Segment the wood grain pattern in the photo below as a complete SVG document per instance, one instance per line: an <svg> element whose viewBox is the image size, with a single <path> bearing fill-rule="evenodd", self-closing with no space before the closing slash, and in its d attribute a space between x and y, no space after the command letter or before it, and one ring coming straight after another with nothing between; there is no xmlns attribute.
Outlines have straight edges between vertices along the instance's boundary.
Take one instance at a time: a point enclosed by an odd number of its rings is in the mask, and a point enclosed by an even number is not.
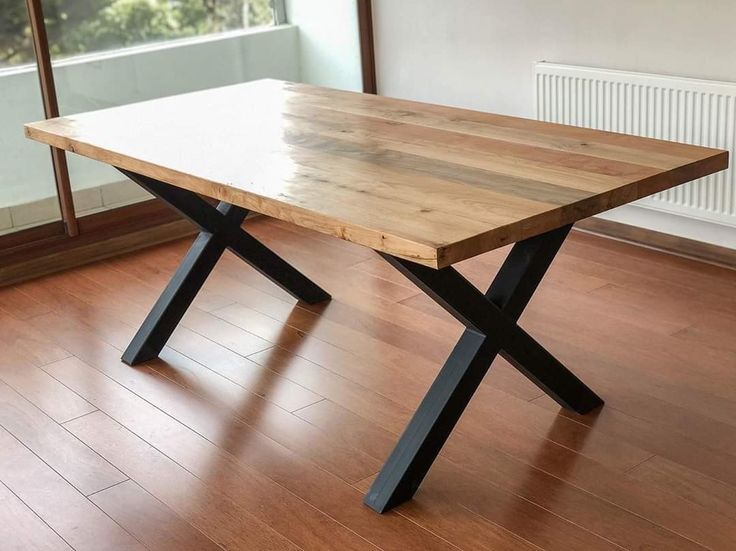
<svg viewBox="0 0 736 551"><path fill-rule="evenodd" d="M263 80L29 124L25 131L29 138L312 229L439 269L457 262L726 168L729 154L724 151L464 110L270 80Z"/></svg>

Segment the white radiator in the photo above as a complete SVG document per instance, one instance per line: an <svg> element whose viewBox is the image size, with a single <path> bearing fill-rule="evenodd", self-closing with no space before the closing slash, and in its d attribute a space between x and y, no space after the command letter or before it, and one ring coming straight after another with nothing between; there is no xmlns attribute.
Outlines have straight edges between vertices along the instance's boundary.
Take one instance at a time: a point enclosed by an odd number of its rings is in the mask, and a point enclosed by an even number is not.
<svg viewBox="0 0 736 551"><path fill-rule="evenodd" d="M554 64L540 62L535 65L536 95L536 117L541 120L694 144L731 150L732 165L736 146L736 83L720 82ZM663 192L637 202L639 206L726 225L736 227L736 169L729 170Z"/></svg>

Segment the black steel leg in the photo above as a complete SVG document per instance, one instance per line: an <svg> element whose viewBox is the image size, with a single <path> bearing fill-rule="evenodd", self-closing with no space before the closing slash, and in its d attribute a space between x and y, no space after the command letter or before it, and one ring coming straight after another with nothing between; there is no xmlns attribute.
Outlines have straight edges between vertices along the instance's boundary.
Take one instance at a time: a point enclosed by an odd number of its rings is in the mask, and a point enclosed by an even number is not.
<svg viewBox="0 0 736 551"><path fill-rule="evenodd" d="M222 235L202 231L195 240L179 267L123 354L122 361L129 365L133 365L153 359L157 357L226 248L226 242Z"/></svg>
<svg viewBox="0 0 736 551"><path fill-rule="evenodd" d="M516 323L569 231L569 226L515 244L485 296L452 268L436 270L387 255L386 259L467 327L366 496L365 503L378 512L384 512L409 499L413 496L495 358L499 353L563 406L581 413L586 413L603 404L602 400L524 331Z"/></svg>
<svg viewBox="0 0 736 551"><path fill-rule="evenodd" d="M312 304L328 300L331 296L240 227L248 212L240 207L221 202L216 208L194 193L141 175L121 170L127 176L199 226L202 230L169 283L124 353L121 359L127 364L134 365L157 357L222 254L227 248L296 298Z"/></svg>

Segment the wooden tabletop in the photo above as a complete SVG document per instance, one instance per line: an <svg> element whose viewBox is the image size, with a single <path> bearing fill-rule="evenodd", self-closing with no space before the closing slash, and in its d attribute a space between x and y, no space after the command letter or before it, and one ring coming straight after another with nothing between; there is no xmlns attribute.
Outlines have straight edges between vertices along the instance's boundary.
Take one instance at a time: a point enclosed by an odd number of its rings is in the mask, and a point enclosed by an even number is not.
<svg viewBox="0 0 736 551"><path fill-rule="evenodd" d="M272 80L262 80L28 124L25 132L29 138L302 226L439 269L506 244L532 236L726 168L729 153L718 150L542 122Z"/></svg>

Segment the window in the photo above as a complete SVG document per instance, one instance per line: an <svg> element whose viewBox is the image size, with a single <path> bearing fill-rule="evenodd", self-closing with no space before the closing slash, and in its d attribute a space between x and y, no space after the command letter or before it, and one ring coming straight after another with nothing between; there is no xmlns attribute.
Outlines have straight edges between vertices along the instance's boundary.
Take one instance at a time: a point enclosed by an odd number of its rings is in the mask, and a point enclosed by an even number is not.
<svg viewBox="0 0 736 551"><path fill-rule="evenodd" d="M256 70L279 74L278 62L261 64L248 63L250 33L232 33L247 28L274 25L274 11L269 0L33 0L42 8L50 56L54 61L53 72L60 113L66 115L260 77ZM39 91L31 29L25 0L0 0L0 121L0 139L5 155L0 156L0 236L60 219L54 175L47 150L25 139L22 130L23 123L43 118L43 105ZM68 157L72 199L78 217L113 209L150 198L147 194L109 167L75 156ZM205 43L183 39L217 34L223 39ZM128 48L175 40L169 48ZM273 42L257 42L264 50L273 52ZM115 56L97 55L112 50L116 50ZM296 70L283 76L296 77Z"/></svg>
<svg viewBox="0 0 736 551"><path fill-rule="evenodd" d="M274 15L270 0L42 0L51 55L55 59L161 41L212 34L252 27L266 26L274 24ZM21 0L0 0L0 67L30 63L34 60L25 2Z"/></svg>
<svg viewBox="0 0 736 551"><path fill-rule="evenodd" d="M247 28L273 25L274 19L269 0L42 0L51 56L54 60L57 95L61 114L67 115L242 81L246 73L242 68L246 65L238 49L232 49L230 42L216 41L209 44L194 43L182 39L218 35ZM149 195L109 166L77 156L68 156L70 178L76 212L81 216L149 199ZM130 48L167 42L174 47L156 52L154 48ZM113 50L120 54L115 56L95 55Z"/></svg>

